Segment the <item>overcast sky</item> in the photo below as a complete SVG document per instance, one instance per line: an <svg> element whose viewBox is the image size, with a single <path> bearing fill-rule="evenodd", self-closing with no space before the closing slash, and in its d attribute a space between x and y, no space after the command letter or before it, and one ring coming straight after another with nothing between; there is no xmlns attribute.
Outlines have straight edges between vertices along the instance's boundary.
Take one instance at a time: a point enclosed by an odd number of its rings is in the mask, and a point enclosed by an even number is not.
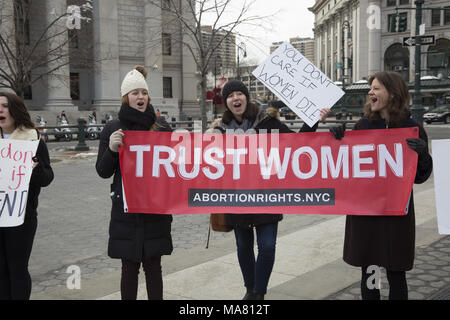
<svg viewBox="0 0 450 320"><path fill-rule="evenodd" d="M290 37L313 37L314 14L307 9L315 4L315 0L256 0L251 11L253 15L267 16L276 13L271 24L267 26L272 30L266 32L262 30L257 31L252 28L247 27L238 31L256 37L257 41L248 40L244 40L247 48L247 55L248 59L255 60L259 63L268 56L271 43L279 41L288 41ZM239 38L236 43L240 43Z"/></svg>

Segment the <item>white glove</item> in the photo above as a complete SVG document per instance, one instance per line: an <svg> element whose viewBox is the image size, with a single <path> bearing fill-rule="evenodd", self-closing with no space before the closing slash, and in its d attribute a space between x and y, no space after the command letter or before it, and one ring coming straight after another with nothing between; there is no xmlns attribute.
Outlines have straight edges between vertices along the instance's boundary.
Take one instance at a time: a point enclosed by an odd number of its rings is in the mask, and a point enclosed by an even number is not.
<svg viewBox="0 0 450 320"><path fill-rule="evenodd" d="M114 152L118 152L118 148L122 145L122 139L124 135L124 133L119 129L111 134L109 141L109 148Z"/></svg>

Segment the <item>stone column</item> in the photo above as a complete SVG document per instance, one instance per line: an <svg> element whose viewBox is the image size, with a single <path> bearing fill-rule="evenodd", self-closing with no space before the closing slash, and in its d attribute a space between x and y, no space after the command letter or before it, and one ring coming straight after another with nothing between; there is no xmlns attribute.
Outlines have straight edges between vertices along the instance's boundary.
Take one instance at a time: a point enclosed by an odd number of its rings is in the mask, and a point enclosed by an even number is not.
<svg viewBox="0 0 450 320"><path fill-rule="evenodd" d="M94 76L94 102L93 107L102 111L109 111L107 110L117 111L120 106L120 101L121 97L120 90L121 82L119 64L119 48L118 25L118 13L117 4L118 0L95 0L93 4L94 9L93 14L94 48L95 71Z"/></svg>
<svg viewBox="0 0 450 320"><path fill-rule="evenodd" d="M68 30L66 24L67 19L63 18L53 25L48 32L47 51L52 53L48 55L47 72L48 72L47 81L47 91L48 89L47 102L45 108L48 110L63 111L76 111L79 109L72 104L72 100L70 96L70 77L68 37ZM48 26L67 12L67 5L66 0L46 0L46 22Z"/></svg>
<svg viewBox="0 0 450 320"><path fill-rule="evenodd" d="M381 29L371 28L369 31L368 57L369 65L368 74L370 75L382 70L381 61ZM369 5L376 5L381 8L381 0L369 0Z"/></svg>
<svg viewBox="0 0 450 320"><path fill-rule="evenodd" d="M358 9L359 7L357 2L353 2L352 5L352 13L353 17L352 18L353 22L352 35L352 53L351 55L353 60L352 61L352 72L349 76L353 83L354 82L361 80L356 77L357 66L358 67L355 60L358 55L359 44L358 40L360 31L359 25L360 26L358 13Z"/></svg>
<svg viewBox="0 0 450 320"><path fill-rule="evenodd" d="M145 6L145 18L144 35L145 47L144 52L145 66L148 72L147 80L149 87L149 93L152 99L163 96L163 65L162 42L162 16L161 7L148 3Z"/></svg>
<svg viewBox="0 0 450 320"><path fill-rule="evenodd" d="M335 21L336 17L334 14L330 19L330 52L331 66L331 70L329 70L330 74L329 78L335 81L334 76L335 72L334 71L336 67L335 63L336 63L335 59L334 58L334 50L335 52L334 44L335 30L334 25L335 27Z"/></svg>

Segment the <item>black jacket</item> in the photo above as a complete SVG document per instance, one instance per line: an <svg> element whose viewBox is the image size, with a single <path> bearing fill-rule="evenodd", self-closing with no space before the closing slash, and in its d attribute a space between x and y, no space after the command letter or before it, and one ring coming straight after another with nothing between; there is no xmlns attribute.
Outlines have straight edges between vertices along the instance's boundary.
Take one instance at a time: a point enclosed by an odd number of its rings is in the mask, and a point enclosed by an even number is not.
<svg viewBox="0 0 450 320"><path fill-rule="evenodd" d="M38 198L42 187L46 187L52 182L54 178L54 174L52 169L50 165L50 159L48 150L45 142L41 139L40 139L36 154L39 163L33 170L30 181L27 203L25 219L28 219L37 216Z"/></svg>
<svg viewBox="0 0 450 320"><path fill-rule="evenodd" d="M172 215L124 213L123 205L122 186L122 180L119 159L119 153L112 152L109 148L109 138L112 133L119 129L128 130L118 119L107 123L100 135L100 140L96 168L98 175L103 178L109 178L114 175L112 185L111 183L110 193L112 204L111 217L109 229L108 255L112 258L126 259L138 262L142 261L147 258L171 254L173 248L171 234L171 229ZM159 131L172 131L163 118L158 118L157 122L160 126Z"/></svg>
<svg viewBox="0 0 450 320"><path fill-rule="evenodd" d="M364 266L377 265L393 271L406 271L412 269L414 260L415 242L415 215L413 193L411 195L407 216L347 216L346 221L343 260L349 264L355 266ZM422 183L426 181L432 172L432 159L427 150L426 156L419 158L416 172L415 183ZM384 120L378 120L370 123L366 118L362 118L355 125L355 130L376 129L386 129L386 124ZM419 127L419 137L428 143L428 139L425 130L414 120L409 115L399 127Z"/></svg>
<svg viewBox="0 0 450 320"><path fill-rule="evenodd" d="M283 218L282 214L226 214L226 220L228 225L250 228L259 225L278 222L282 220ZM257 116L253 127L258 134L260 130L266 130L266 133L270 134L272 130L278 130L279 133L295 133L279 120L279 112L274 108L270 107L259 112ZM226 129L226 125L220 120L212 124L212 129L216 129L225 134ZM308 125L304 124L300 130L300 132L314 132L317 128L317 124L311 128Z"/></svg>

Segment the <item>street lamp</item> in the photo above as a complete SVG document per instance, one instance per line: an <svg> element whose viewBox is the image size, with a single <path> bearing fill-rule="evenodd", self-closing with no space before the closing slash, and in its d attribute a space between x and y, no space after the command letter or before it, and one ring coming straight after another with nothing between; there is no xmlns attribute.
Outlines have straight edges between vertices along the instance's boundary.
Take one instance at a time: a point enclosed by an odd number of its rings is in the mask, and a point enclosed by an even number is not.
<svg viewBox="0 0 450 320"><path fill-rule="evenodd" d="M240 80L240 69L239 64L240 58L240 49L243 53L243 57L246 58L247 54L246 51L246 47L245 43L241 42L238 46L237 44L237 79Z"/></svg>

